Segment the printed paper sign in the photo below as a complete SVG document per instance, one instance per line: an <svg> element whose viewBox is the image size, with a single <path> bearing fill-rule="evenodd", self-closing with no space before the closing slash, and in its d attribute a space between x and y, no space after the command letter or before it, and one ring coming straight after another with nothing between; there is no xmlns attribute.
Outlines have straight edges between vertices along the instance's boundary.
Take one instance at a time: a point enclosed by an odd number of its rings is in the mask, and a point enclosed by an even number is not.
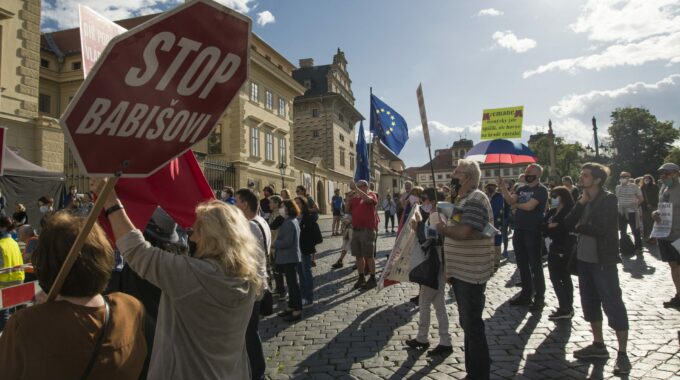
<svg viewBox="0 0 680 380"><path fill-rule="evenodd" d="M523 117L523 106L517 106L515 107L493 109L485 109L483 112L481 136L481 140L506 139L521 138Z"/></svg>
<svg viewBox="0 0 680 380"><path fill-rule="evenodd" d="M669 236L671 231L672 223L672 203L660 202L658 205L658 211L661 221L659 222L655 222L652 231L650 235L651 238L664 238Z"/></svg>

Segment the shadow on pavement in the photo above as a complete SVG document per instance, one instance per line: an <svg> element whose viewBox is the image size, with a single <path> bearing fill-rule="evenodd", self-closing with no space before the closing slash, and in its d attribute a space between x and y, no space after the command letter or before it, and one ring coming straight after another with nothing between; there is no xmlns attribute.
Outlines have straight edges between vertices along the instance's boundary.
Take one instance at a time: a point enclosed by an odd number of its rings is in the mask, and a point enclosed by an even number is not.
<svg viewBox="0 0 680 380"><path fill-rule="evenodd" d="M571 336L572 330L572 319L557 321L553 329L536 349L534 353L527 355L524 370L524 374L529 376L536 375L540 376L542 374L548 377L554 377L566 370L570 370L579 372L576 378L585 378L588 373L588 367L576 361L571 361L567 358L572 356L566 352L566 346ZM552 376L548 376L545 370L550 370Z"/></svg>
<svg viewBox="0 0 680 380"><path fill-rule="evenodd" d="M298 364L295 374L305 373L314 367L319 360L336 359L344 359L342 363L336 363L334 372L350 372L352 365L374 357L385 347L399 327L410 322L416 310L407 304L402 304L385 307L378 306L365 310L359 314L353 322L317 351ZM385 330L391 333L385 334Z"/></svg>
<svg viewBox="0 0 680 380"><path fill-rule="evenodd" d="M632 278L638 279L642 279L646 275L653 275L656 271L656 267L650 266L646 263L644 255L640 254L631 256L621 255L623 266L623 272L630 273Z"/></svg>
<svg viewBox="0 0 680 380"><path fill-rule="evenodd" d="M534 330L541 319L542 314L540 311L529 313L528 307L519 307L511 306L508 300L496 309L493 315L485 324L494 324L498 327L494 329L487 328L487 339L491 353L491 372L501 369L505 372L517 373L519 369L525 347ZM495 358L494 347L501 347L505 348L506 355L502 358ZM508 334L507 331L517 331L517 328L524 323L518 334ZM525 318L528 313L529 316L525 323Z"/></svg>

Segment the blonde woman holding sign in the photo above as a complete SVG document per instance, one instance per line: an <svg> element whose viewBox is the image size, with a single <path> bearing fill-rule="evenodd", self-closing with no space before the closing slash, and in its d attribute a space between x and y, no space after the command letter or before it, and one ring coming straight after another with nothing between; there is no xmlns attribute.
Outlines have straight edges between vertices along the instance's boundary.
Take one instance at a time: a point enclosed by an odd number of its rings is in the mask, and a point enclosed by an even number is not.
<svg viewBox="0 0 680 380"><path fill-rule="evenodd" d="M216 200L199 204L196 209L196 221L190 236L191 246L195 245L189 256L176 255L152 246L144 240L142 233L134 227L114 191L105 202L106 215L111 223L118 247L127 263L136 273L162 290L153 350L147 379L246 379L251 377L245 343L245 333L256 298L263 290L265 280L258 272L261 245L250 231L249 222L238 209Z"/></svg>

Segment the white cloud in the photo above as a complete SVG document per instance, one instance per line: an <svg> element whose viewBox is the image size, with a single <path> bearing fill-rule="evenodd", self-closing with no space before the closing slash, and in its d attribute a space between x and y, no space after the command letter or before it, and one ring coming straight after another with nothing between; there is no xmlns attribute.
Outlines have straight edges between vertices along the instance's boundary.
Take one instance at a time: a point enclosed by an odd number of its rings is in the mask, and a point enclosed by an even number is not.
<svg viewBox="0 0 680 380"><path fill-rule="evenodd" d="M523 74L524 78L552 71L566 71L572 73L582 70L598 70L621 66L637 66L656 61L666 61L668 66L680 62L680 0L588 0L576 22L571 25L573 32L586 34L590 41L605 44L594 53L573 58L559 59L542 65Z"/></svg>
<svg viewBox="0 0 680 380"><path fill-rule="evenodd" d="M49 29L59 30L78 26L78 4L86 5L99 13L112 20L118 20L161 12L175 7L183 3L183 0L114 0L106 2L99 0L56 0L49 2L43 0L42 13L43 24L47 23L55 26ZM218 2L244 14L249 12L253 8L255 0L215 0ZM49 31L47 27L43 30Z"/></svg>
<svg viewBox="0 0 680 380"><path fill-rule="evenodd" d="M257 22L260 26L264 26L268 24L276 22L275 21L275 17L270 11L266 10L267 11L259 12L257 15Z"/></svg>
<svg viewBox="0 0 680 380"><path fill-rule="evenodd" d="M588 0L576 22L570 26L576 33L587 33L590 40L607 42L614 41L622 41L631 42L652 36L680 31L680 1L674 0Z"/></svg>
<svg viewBox="0 0 680 380"><path fill-rule="evenodd" d="M610 114L616 107L641 107L646 108L660 120L680 121L680 110L677 106L677 101L680 97L680 74L673 74L654 83L638 82L629 84L620 88L608 90L595 90L582 94L574 94L566 96L559 101L557 105L550 107L551 114L555 116L553 120L553 127L557 136L563 137L569 141L578 141L585 145L593 143L591 119L594 115L598 122L598 135L605 139L607 135L607 130L610 124Z"/></svg>
<svg viewBox="0 0 680 380"><path fill-rule="evenodd" d="M504 14L504 12L493 8L486 8L488 9L483 9L478 12L477 16L500 16Z"/></svg>
<svg viewBox="0 0 680 380"><path fill-rule="evenodd" d="M622 66L638 66L649 62L661 60L671 63L680 63L680 32L668 35L651 37L637 43L617 44L609 46L601 53L554 61L541 65L536 69L525 71L522 76L526 78L552 71L566 71L575 73L582 69L589 70L601 70L607 68Z"/></svg>
<svg viewBox="0 0 680 380"><path fill-rule="evenodd" d="M524 38L520 39L511 31L502 32L497 30L492 36L493 40L500 46L507 49L512 50L518 53L522 53L527 51L536 47L536 41L528 38Z"/></svg>

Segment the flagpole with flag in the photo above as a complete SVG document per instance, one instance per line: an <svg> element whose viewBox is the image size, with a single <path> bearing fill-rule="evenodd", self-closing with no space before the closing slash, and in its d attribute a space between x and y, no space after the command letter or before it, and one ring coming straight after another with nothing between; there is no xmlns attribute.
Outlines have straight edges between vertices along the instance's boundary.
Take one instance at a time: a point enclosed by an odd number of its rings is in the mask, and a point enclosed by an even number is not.
<svg viewBox="0 0 680 380"><path fill-rule="evenodd" d="M354 181L365 180L370 183L370 175L368 163L367 146L364 134L363 120L362 122L361 120L356 147L357 164L354 176Z"/></svg>
<svg viewBox="0 0 680 380"><path fill-rule="evenodd" d="M408 138L408 129L407 124L403 117L391 107L371 93L370 98L371 103L370 112L370 131L378 137L395 155L399 155Z"/></svg>

